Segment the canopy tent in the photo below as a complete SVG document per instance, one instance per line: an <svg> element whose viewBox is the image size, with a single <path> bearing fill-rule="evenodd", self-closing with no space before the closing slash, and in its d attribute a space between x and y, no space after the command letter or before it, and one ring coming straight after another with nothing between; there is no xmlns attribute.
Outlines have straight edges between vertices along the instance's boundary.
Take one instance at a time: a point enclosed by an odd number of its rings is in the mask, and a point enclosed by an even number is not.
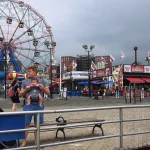
<svg viewBox="0 0 150 150"><path fill-rule="evenodd" d="M117 82L109 81L107 82L110 84L115 84Z"/></svg>
<svg viewBox="0 0 150 150"><path fill-rule="evenodd" d="M99 84L108 84L108 82L102 81L103 82L99 82Z"/></svg>
<svg viewBox="0 0 150 150"><path fill-rule="evenodd" d="M81 81L79 82L78 83L78 84L85 85L89 84L88 83L88 81Z"/></svg>

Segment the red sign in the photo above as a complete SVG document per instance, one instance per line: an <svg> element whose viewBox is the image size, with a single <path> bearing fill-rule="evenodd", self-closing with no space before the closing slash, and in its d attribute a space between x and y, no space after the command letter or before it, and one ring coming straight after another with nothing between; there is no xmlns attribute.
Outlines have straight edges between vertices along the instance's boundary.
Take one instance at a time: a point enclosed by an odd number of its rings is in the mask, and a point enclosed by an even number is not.
<svg viewBox="0 0 150 150"><path fill-rule="evenodd" d="M97 77L104 76L106 76L106 71L104 70L98 70L96 74L97 74Z"/></svg>
<svg viewBox="0 0 150 150"><path fill-rule="evenodd" d="M54 68L52 71L53 74L56 74L56 70Z"/></svg>
<svg viewBox="0 0 150 150"><path fill-rule="evenodd" d="M131 72L131 65L124 65L124 72Z"/></svg>
<svg viewBox="0 0 150 150"><path fill-rule="evenodd" d="M144 66L138 66L132 65L131 68L131 72L139 72L143 73L144 71Z"/></svg>
<svg viewBox="0 0 150 150"><path fill-rule="evenodd" d="M150 73L150 66L144 66L144 73Z"/></svg>

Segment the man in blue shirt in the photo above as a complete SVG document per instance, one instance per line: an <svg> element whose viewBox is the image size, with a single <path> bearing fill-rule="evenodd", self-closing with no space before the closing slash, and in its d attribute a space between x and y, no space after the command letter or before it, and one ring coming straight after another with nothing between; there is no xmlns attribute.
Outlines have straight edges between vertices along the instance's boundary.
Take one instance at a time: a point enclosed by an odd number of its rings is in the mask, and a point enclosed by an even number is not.
<svg viewBox="0 0 150 150"><path fill-rule="evenodd" d="M46 95L50 95L49 87L48 86L48 82L42 78L37 77L37 71L38 73L37 66L31 66L27 69L28 73L27 71L28 77L28 79L27 79L22 83L22 87L20 93L20 95L25 97L25 104L23 109L25 110L23 111L33 111L44 110L44 104L42 104L42 107L40 106L38 100L36 104L35 101L33 104L32 101L30 105L27 105L27 97L28 97L30 93L29 90L30 92L30 88L29 84L30 85L32 81L32 79L37 79L39 84L40 91L40 95L42 95L43 96L45 92ZM28 128L31 122L33 115L34 117L34 124L36 125L37 116L36 115L28 114L27 114L25 119L26 123L26 128ZM24 147L26 145L26 141L28 134L28 130L26 133L26 137L22 144L21 143L21 147ZM43 124L44 122L44 118L43 114L40 114L40 124ZM34 133L35 135L35 145L36 143L36 132Z"/></svg>

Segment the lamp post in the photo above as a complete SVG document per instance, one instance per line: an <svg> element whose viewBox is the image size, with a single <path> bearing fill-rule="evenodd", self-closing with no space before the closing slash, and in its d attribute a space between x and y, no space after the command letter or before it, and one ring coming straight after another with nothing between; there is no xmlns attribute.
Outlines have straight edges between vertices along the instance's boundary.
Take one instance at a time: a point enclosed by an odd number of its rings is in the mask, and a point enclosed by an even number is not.
<svg viewBox="0 0 150 150"><path fill-rule="evenodd" d="M148 55L145 59L145 61L149 62L148 63L148 67L150 64L150 58L149 60Z"/></svg>
<svg viewBox="0 0 150 150"><path fill-rule="evenodd" d="M51 50L50 51L50 66L49 79L51 81L50 86L51 84L50 89L51 89L50 94L52 100L52 95L53 97L52 93L53 95L52 90L52 52L53 48L49 48L50 44L53 46L51 47L55 47L56 46L56 42L52 42L50 43L49 41L44 41L45 46L46 44L47 49Z"/></svg>
<svg viewBox="0 0 150 150"><path fill-rule="evenodd" d="M4 46L5 48L5 100L6 98L7 93L6 89L7 91L6 87L7 83L6 85L7 79L7 62L6 64L7 60L7 51L9 48L8 42L7 44L6 42Z"/></svg>
<svg viewBox="0 0 150 150"><path fill-rule="evenodd" d="M6 98L6 84L7 78L6 80L7 76L7 67L6 60L7 62L6 50L5 51L5 100Z"/></svg>
<svg viewBox="0 0 150 150"><path fill-rule="evenodd" d="M88 83L89 93L89 97L91 97L91 90L90 86L91 76L90 77L91 73L91 69L90 65L91 65L89 57L90 55L89 54L95 46L96 45L91 45L89 50L87 45L82 45L82 46L88 54Z"/></svg>
<svg viewBox="0 0 150 150"><path fill-rule="evenodd" d="M135 55L135 60L134 64L137 65L138 64L137 61L137 53L138 47L136 46L134 47Z"/></svg>

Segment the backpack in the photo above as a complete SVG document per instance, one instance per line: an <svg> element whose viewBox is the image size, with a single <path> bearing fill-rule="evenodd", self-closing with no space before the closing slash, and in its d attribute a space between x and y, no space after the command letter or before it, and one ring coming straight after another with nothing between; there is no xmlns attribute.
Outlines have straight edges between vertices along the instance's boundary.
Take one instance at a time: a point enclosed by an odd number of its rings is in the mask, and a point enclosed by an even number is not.
<svg viewBox="0 0 150 150"><path fill-rule="evenodd" d="M16 95L16 92L14 91L14 87L10 87L8 91L9 96L12 97Z"/></svg>

